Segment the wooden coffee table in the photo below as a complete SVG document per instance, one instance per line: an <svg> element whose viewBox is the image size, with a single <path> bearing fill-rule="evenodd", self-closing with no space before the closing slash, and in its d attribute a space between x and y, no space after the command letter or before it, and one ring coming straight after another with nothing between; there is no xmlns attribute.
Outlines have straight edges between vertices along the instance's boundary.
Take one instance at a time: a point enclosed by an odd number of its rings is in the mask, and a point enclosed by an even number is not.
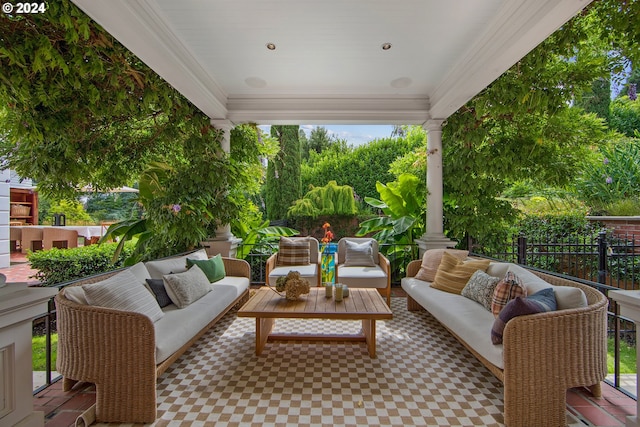
<svg viewBox="0 0 640 427"><path fill-rule="evenodd" d="M299 301L289 301L268 288L264 287L257 290L255 295L238 311L238 317L256 317L256 355L260 355L267 341L282 340L341 341L366 342L370 357L376 358L376 320L392 319L392 312L376 289L350 288L348 297L337 303L333 298L325 298L325 288L312 288L309 295L303 295ZM297 333L272 333L276 318L302 318L325 319L362 320L362 331L358 334L319 334Z"/></svg>

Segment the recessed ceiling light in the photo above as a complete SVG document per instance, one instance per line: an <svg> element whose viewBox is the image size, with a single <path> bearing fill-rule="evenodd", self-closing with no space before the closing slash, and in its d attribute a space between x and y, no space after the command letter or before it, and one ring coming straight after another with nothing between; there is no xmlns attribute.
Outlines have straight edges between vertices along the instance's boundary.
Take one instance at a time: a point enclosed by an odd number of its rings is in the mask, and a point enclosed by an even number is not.
<svg viewBox="0 0 640 427"><path fill-rule="evenodd" d="M391 49L392 45L391 43L383 43L381 47L382 47L382 50L387 50Z"/></svg>
<svg viewBox="0 0 640 427"><path fill-rule="evenodd" d="M276 49L276 45L273 43L267 43L266 45L267 49L272 50L272 51Z"/></svg>
<svg viewBox="0 0 640 427"><path fill-rule="evenodd" d="M265 80L258 77L249 77L245 79L245 81L246 85L253 88L263 88L267 86L267 82Z"/></svg>
<svg viewBox="0 0 640 427"><path fill-rule="evenodd" d="M412 79L411 79L407 77L402 77L394 80L389 83L392 87L400 89L409 87L412 83Z"/></svg>

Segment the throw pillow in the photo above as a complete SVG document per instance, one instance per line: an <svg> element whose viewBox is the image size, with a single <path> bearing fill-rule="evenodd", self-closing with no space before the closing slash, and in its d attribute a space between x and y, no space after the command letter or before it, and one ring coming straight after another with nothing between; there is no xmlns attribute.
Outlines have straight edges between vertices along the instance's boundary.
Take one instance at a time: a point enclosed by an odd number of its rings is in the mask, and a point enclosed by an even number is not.
<svg viewBox="0 0 640 427"><path fill-rule="evenodd" d="M163 279L146 279L147 285L151 291L154 295L158 303L161 308L165 307L171 304L172 302L165 288Z"/></svg>
<svg viewBox="0 0 640 427"><path fill-rule="evenodd" d="M163 278L166 290L170 298L178 308L183 308L187 306L207 294L211 289L209 280L200 267L195 266L184 272L175 274L164 275Z"/></svg>
<svg viewBox="0 0 640 427"><path fill-rule="evenodd" d="M373 258L373 254L372 241L366 241L361 243L345 240L345 246L346 250L345 255L345 261L344 266L358 266L362 267L367 266L376 266L375 262Z"/></svg>
<svg viewBox="0 0 640 427"><path fill-rule="evenodd" d="M491 260L477 260L463 261L444 251L440 265L437 271L431 287L440 290L456 294L460 294L471 277L477 270L486 271Z"/></svg>
<svg viewBox="0 0 640 427"><path fill-rule="evenodd" d="M279 249L277 259L277 263L279 266L302 265L306 265L310 264L310 252L309 239L307 238L292 239L285 237L280 237Z"/></svg>
<svg viewBox="0 0 640 427"><path fill-rule="evenodd" d="M550 288L545 288L528 297L517 297L509 302L500 313L494 322L491 332L491 339L493 344L501 344L503 341L503 335L505 327L508 321L515 317L519 316L539 313L553 311L557 308L554 290Z"/></svg>
<svg viewBox="0 0 640 427"><path fill-rule="evenodd" d="M500 278L492 276L478 269L471 277L460 294L465 297L473 300L479 303L489 311L491 311L491 307L493 295L496 286L500 280Z"/></svg>
<svg viewBox="0 0 640 427"><path fill-rule="evenodd" d="M222 258L220 254L206 260L200 260L187 258L186 263L187 267L191 268L194 264L201 268L211 283L215 282L224 278L226 274L224 264Z"/></svg>
<svg viewBox="0 0 640 427"><path fill-rule="evenodd" d="M492 298L491 309L494 317L498 317L501 310L506 306L508 302L517 297L527 297L527 292L522 281L517 275L510 270L508 270L504 278L497 284Z"/></svg>
<svg viewBox="0 0 640 427"><path fill-rule="evenodd" d="M154 322L161 318L164 314L153 296L137 278L128 270L125 270L102 281L90 284L83 285L87 302L92 305L120 310L140 313L147 316Z"/></svg>
<svg viewBox="0 0 640 427"><path fill-rule="evenodd" d="M432 282L434 281L437 270L441 262L442 257L445 251L458 259L463 260L467 258L468 254L468 250L444 249L432 249L425 251L424 255L423 255L421 267L415 276L415 278L423 281Z"/></svg>

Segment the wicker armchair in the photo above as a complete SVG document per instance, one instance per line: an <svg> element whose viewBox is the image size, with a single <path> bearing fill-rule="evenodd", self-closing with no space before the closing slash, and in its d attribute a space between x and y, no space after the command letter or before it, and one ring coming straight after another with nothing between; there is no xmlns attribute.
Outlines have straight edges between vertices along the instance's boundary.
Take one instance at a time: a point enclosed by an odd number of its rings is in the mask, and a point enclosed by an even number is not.
<svg viewBox="0 0 640 427"><path fill-rule="evenodd" d="M378 243L375 239L369 238L345 237L339 240L338 245L336 268L336 281L345 284L350 287L355 288L360 287L377 288L380 293L386 297L387 306L390 306L391 290L391 275L390 262L378 249ZM367 242L371 242L372 254L374 265L364 266L349 265L346 263L347 259L347 241L359 244Z"/></svg>
<svg viewBox="0 0 640 427"><path fill-rule="evenodd" d="M294 241L299 240L304 240L309 242L309 264L301 265L279 265L278 260L279 251L273 254L268 258L266 265L266 283L275 287L276 281L279 277L285 276L291 271L298 271L302 277L308 280L312 286L321 286L322 273L321 268L321 257L318 240L312 237L294 237L289 238Z"/></svg>

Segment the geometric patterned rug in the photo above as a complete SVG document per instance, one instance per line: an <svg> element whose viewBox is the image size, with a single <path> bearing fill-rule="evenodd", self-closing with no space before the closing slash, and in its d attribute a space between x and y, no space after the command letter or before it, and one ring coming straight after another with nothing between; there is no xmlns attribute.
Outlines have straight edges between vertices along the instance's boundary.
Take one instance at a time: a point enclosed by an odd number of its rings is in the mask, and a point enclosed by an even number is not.
<svg viewBox="0 0 640 427"><path fill-rule="evenodd" d="M503 385L432 317L426 312L410 312L406 310L406 298L392 298L393 320L377 321L377 359L369 358L365 343L288 341L267 343L260 357L255 355L255 318L237 318L236 312L230 312L158 379L158 418L152 426L371 426L503 426ZM360 321L300 319L277 319L274 331L298 332L357 333L360 328ZM570 426L577 421L567 414Z"/></svg>

